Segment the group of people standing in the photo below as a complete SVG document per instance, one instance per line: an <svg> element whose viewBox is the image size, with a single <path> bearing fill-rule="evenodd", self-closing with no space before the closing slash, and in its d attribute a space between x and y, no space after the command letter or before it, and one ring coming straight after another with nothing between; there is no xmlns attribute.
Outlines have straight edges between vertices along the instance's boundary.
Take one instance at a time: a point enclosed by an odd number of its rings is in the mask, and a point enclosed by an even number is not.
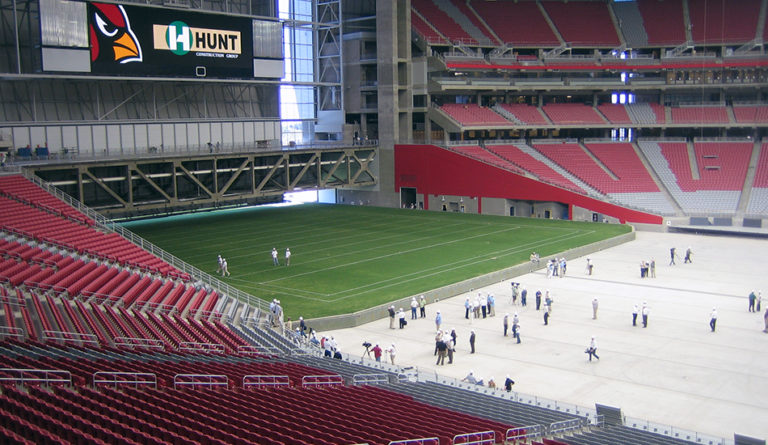
<svg viewBox="0 0 768 445"><path fill-rule="evenodd" d="M557 276L561 278L566 275L567 263L566 259L563 257L559 259L556 258L548 260L547 265L547 277L550 278L554 276Z"/></svg>
<svg viewBox="0 0 768 445"><path fill-rule="evenodd" d="M415 320L419 318L426 318L426 299L424 295L421 295L418 300L413 296L410 304L411 312L411 320ZM402 329L407 325L406 314L403 308L399 308L396 312L394 304L388 308L388 314L390 322L389 329L395 329L395 319L397 319L399 328ZM421 316L417 317L417 309L420 315Z"/></svg>
<svg viewBox="0 0 768 445"><path fill-rule="evenodd" d="M280 265L278 257L278 252L277 250L274 246L271 252L271 256L273 263L274 266L278 266ZM285 264L286 266L290 266L291 258L291 253L290 248L286 248L284 256L285 260Z"/></svg>
<svg viewBox="0 0 768 445"><path fill-rule="evenodd" d="M479 291L477 296L473 301L468 295L466 298L464 303L465 313L465 319L470 319L470 313L474 319L479 319L482 313L482 318L486 318L488 316L495 317L495 297L490 292L484 295Z"/></svg>

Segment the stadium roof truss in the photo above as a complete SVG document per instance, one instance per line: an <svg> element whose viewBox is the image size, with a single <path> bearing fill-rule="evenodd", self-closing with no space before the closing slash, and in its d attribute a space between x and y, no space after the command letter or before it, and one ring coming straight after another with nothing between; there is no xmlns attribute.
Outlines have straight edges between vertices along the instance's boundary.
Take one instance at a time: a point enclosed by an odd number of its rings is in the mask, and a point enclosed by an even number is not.
<svg viewBox="0 0 768 445"><path fill-rule="evenodd" d="M27 166L32 172L100 213L111 216L131 216L166 213L181 210L252 204L274 201L285 192L375 185L378 180L371 166L378 153L378 147L366 147L307 149L275 152L210 154L194 156L160 156L137 159L104 160L69 163L53 163Z"/></svg>

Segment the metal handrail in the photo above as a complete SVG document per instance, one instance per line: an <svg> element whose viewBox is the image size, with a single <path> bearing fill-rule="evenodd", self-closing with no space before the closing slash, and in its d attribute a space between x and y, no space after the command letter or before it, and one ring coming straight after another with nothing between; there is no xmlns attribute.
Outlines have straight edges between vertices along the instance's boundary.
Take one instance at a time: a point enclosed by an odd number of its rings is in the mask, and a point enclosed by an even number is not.
<svg viewBox="0 0 768 445"><path fill-rule="evenodd" d="M93 387L96 388L98 384L111 385L115 388L119 385L132 385L137 388L140 385L150 385L157 389L157 379L156 374L152 373L132 372L99 371L94 373L92 379ZM133 380L122 380L117 378L120 377L133 377ZM107 377L111 375L112 379L97 379L102 376ZM147 379L140 380L141 377L147 377Z"/></svg>
<svg viewBox="0 0 768 445"><path fill-rule="evenodd" d="M45 330L43 332L43 341L53 340L72 343L85 343L99 345L96 335L76 332Z"/></svg>
<svg viewBox="0 0 768 445"><path fill-rule="evenodd" d="M214 374L178 374L174 376L174 389L178 389L179 386L188 386L195 387L200 386L212 388L218 386L224 386L227 390L229 387L228 382L228 378L226 375ZM194 379L204 379L207 381L198 381Z"/></svg>
<svg viewBox="0 0 768 445"><path fill-rule="evenodd" d="M279 386L290 386L290 381L289 376L285 375L245 375L242 380L242 386L244 389L254 387L259 389L266 388L271 388Z"/></svg>
<svg viewBox="0 0 768 445"><path fill-rule="evenodd" d="M129 348L139 347L153 349L165 349L165 341L158 339L141 338L129 337L116 337L114 340L114 345L117 347L131 347Z"/></svg>
<svg viewBox="0 0 768 445"><path fill-rule="evenodd" d="M47 369L15 368L0 368L0 377L0 381L6 381L15 382L18 384L23 384L27 382L43 383L44 385L48 385L52 383L65 383L71 386L72 384L72 379L70 371L63 370ZM9 377L5 377L1 376L3 373L14 374L18 373L18 377L13 376ZM32 374L33 376L27 378L24 374ZM36 375L42 375L42 377L36 377Z"/></svg>

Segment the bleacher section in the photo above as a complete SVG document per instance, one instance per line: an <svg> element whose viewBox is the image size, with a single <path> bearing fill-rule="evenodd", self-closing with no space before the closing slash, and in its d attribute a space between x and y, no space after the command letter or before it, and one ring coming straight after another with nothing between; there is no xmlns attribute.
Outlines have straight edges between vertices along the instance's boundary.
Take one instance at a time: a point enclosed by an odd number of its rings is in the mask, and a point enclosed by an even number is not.
<svg viewBox="0 0 768 445"><path fill-rule="evenodd" d="M443 44L447 42L443 36L433 29L431 25L426 22L421 16L414 11L412 11L411 18L412 27L427 40L430 44Z"/></svg>
<svg viewBox="0 0 768 445"><path fill-rule="evenodd" d="M736 122L743 123L768 123L768 106L745 106L733 105L733 112Z"/></svg>
<svg viewBox="0 0 768 445"><path fill-rule="evenodd" d="M586 142L585 147L608 168L619 180L609 183L605 188L609 196L622 204L655 212L664 215L672 215L676 212L665 194L658 187L630 143L608 143Z"/></svg>
<svg viewBox="0 0 768 445"><path fill-rule="evenodd" d="M617 104L602 104L597 107L599 111L611 124L624 125L630 125L634 123L628 112L627 108L623 105Z"/></svg>
<svg viewBox="0 0 768 445"><path fill-rule="evenodd" d="M580 193L585 193L585 191L544 163L536 159L524 151L516 145L489 145L488 149L502 158L512 163L520 168L533 174L541 181L546 182Z"/></svg>
<svg viewBox="0 0 768 445"><path fill-rule="evenodd" d="M652 46L676 46L683 43L687 40L685 32L686 27L683 10L682 0L668 0L661 2L654 0L638 0L637 4L643 18L643 22L648 38L648 44Z"/></svg>
<svg viewBox="0 0 768 445"><path fill-rule="evenodd" d="M497 2L490 2L483 0L474 0L469 4L502 41L508 44L519 47L534 47L559 46L560 42L543 15L536 2L513 2L509 1Z"/></svg>
<svg viewBox="0 0 768 445"><path fill-rule="evenodd" d="M550 124L541 112L539 108L534 106L523 104L501 104L500 107L504 110L512 115L524 125L548 125Z"/></svg>
<svg viewBox="0 0 768 445"><path fill-rule="evenodd" d="M599 191L600 193L607 194L614 179L589 156L581 147L578 143L566 142L556 142L552 143L539 141L533 144L533 147L550 159L568 171Z"/></svg>
<svg viewBox="0 0 768 445"><path fill-rule="evenodd" d="M620 41L616 33L615 28L606 3L600 2L568 2L564 3L556 2L541 2L544 8L565 42L573 46L605 47L614 48L620 46Z"/></svg>
<svg viewBox="0 0 768 445"><path fill-rule="evenodd" d="M514 172L520 174L526 174L517 165L501 157L478 146L453 146L452 149L458 152L466 155Z"/></svg>
<svg viewBox="0 0 768 445"><path fill-rule="evenodd" d="M5 210L0 215L0 229L17 233L47 244L59 246L85 254L167 276L189 278L172 266L128 241L115 233L106 233L92 226L92 220L72 208L67 209L66 205L21 176L6 176L0 178L0 204ZM23 188L27 192L17 192L19 187ZM27 191L35 188L40 190L33 192Z"/></svg>
<svg viewBox="0 0 768 445"><path fill-rule="evenodd" d="M768 211L768 143L763 143L760 149L760 153L751 190L749 199L746 210L746 214L751 215L765 215Z"/></svg>
<svg viewBox="0 0 768 445"><path fill-rule="evenodd" d="M641 141L638 145L667 189L685 212L690 214L731 213L736 211L744 182L753 144L749 143L710 143L704 142L694 144L694 154L697 164L696 172L700 179L694 179L687 144L683 142L663 142Z"/></svg>
<svg viewBox="0 0 768 445"><path fill-rule="evenodd" d="M726 0L687 0L693 41L697 43L712 44L717 44L747 42L755 39L757 31L757 24L762 0L740 0L735 2Z"/></svg>

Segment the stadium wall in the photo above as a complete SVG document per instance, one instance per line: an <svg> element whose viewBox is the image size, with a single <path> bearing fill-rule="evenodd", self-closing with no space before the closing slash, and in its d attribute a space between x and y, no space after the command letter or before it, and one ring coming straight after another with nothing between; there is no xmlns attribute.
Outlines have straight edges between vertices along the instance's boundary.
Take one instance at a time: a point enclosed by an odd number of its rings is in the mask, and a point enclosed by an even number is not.
<svg viewBox="0 0 768 445"><path fill-rule="evenodd" d="M615 219L622 223L662 224L664 218L660 216L626 208L582 195L509 172L432 145L395 145L395 192L404 187L415 188L420 195L448 195L483 199L490 198L499 198L537 202L552 202L561 203L569 207L569 217L573 219L574 207L583 209ZM425 209L431 209L428 198L425 202ZM487 213L480 206L477 213Z"/></svg>

